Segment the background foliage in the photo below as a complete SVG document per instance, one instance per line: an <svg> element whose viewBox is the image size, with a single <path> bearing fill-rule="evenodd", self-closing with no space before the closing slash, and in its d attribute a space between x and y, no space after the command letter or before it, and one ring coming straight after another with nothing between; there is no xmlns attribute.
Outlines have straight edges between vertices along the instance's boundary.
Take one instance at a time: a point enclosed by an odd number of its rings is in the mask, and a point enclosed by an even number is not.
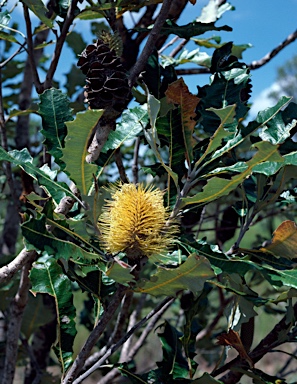
<svg viewBox="0 0 297 384"><path fill-rule="evenodd" d="M242 62L242 55L249 44L237 46L220 40L220 31L230 31L231 27L220 23L221 14L235 9L229 2L212 0L193 21L181 26L177 21L185 6L196 8L196 0L90 1L85 3L24 0L16 7L4 1L1 5L0 19L1 57L1 92L0 115L1 137L1 253L0 284L1 294L0 367L3 383L12 383L16 373L22 372L23 383L79 383L94 379L98 383L128 382L133 383L296 383L295 354L297 337L296 202L296 137L297 107L289 91L277 99L274 106L260 112L253 121L248 117L252 67ZM169 226L178 221L179 231L168 254L133 260L124 252L113 256L104 252L97 223L108 195L105 186L118 181L153 185L164 191L164 204L170 212ZM199 66L202 73L209 73L209 82L192 94L178 71L188 64ZM81 60L71 64L65 85L55 76L62 48L67 46ZM91 30L95 41L86 41L80 25ZM277 354L279 363L271 367L265 363L268 356ZM133 27L127 28L125 16L132 12ZM184 48L189 41L199 47L191 51ZM18 20L19 5L22 10L24 24ZM215 31L212 38L203 38L206 31Z"/></svg>

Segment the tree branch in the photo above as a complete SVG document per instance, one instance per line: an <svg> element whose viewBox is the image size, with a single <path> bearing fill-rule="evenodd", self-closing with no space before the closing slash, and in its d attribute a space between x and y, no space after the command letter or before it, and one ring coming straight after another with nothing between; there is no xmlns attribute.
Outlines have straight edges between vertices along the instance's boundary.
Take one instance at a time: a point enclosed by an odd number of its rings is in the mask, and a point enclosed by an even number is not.
<svg viewBox="0 0 297 384"><path fill-rule="evenodd" d="M141 54L132 69L130 73L129 80L129 84L131 88L133 86L138 76L144 69L146 65L148 58L153 51L160 31L168 15L170 8L171 4L171 0L164 0L159 14L154 24L154 26L149 36Z"/></svg>
<svg viewBox="0 0 297 384"><path fill-rule="evenodd" d="M55 49L50 66L47 73L45 81L43 85L43 89L47 89L51 87L54 74L56 70L61 54L67 34L72 23L76 15L75 14L75 10L77 6L78 0L72 0L69 8L68 9L67 15L63 24L62 30L60 36L58 37Z"/></svg>
<svg viewBox="0 0 297 384"><path fill-rule="evenodd" d="M14 260L13 260L8 264L0 268L0 282L1 284L8 283L13 277L26 263L33 262L35 259L37 255L36 251L28 251L24 248Z"/></svg>
<svg viewBox="0 0 297 384"><path fill-rule="evenodd" d="M257 61L253 61L248 67L252 70L257 69L261 67L267 63L272 59L282 50L291 43L295 41L297 38L297 30L291 34L281 43L275 48L268 53L261 59Z"/></svg>
<svg viewBox="0 0 297 384"><path fill-rule="evenodd" d="M70 369L68 371L64 380L63 379L63 384L71 384L77 382L76 378L80 373L87 358L90 354L92 349L95 345L101 335L112 318L114 314L118 308L128 288L124 286L120 285L117 290L113 297L113 298L108 307L103 314L100 320L96 326L90 334L84 345L79 353Z"/></svg>
<svg viewBox="0 0 297 384"><path fill-rule="evenodd" d="M35 60L35 57L33 43L32 30L31 21L29 13L28 6L24 3L23 2L24 16L24 17L26 25L27 36L27 40L28 58L30 62L31 70L32 75L35 86L37 93L41 93L43 89L39 77Z"/></svg>
<svg viewBox="0 0 297 384"><path fill-rule="evenodd" d="M168 297L165 299L160 303L147 315L130 329L124 337L115 344L109 348L105 354L88 370L74 381L73 380L73 384L78 384L80 383L87 377L96 370L100 368L100 367L109 356L110 356L130 338L132 334L148 320L161 310L164 306L168 306L176 299Z"/></svg>
<svg viewBox="0 0 297 384"><path fill-rule="evenodd" d="M25 307L27 303L29 287L30 287L29 273L33 260L29 260L23 267L21 278L18 291L10 306L9 312L9 316L7 320L7 336L6 343L5 364L3 373L2 382L6 384L12 384L14 376L16 366L18 347L18 342L19 338L22 319Z"/></svg>

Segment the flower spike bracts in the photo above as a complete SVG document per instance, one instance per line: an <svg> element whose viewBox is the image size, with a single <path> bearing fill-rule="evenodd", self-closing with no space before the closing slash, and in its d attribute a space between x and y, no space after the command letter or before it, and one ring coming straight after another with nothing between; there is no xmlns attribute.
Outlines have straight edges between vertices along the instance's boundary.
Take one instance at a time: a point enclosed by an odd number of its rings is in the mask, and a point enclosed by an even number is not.
<svg viewBox="0 0 297 384"><path fill-rule="evenodd" d="M174 240L174 236L177 232L177 227L176 223L170 223L170 225L166 226L167 221L169 217L169 211L164 207L163 198L163 193L160 189L141 185L127 184L119 185L112 188L112 193L111 200L107 201L102 214L99 219L99 226L102 236L101 238L103 247L106 251L112 253L125 252L128 258L133 259L137 259L144 256L149 257L155 255L164 255L172 244Z"/></svg>

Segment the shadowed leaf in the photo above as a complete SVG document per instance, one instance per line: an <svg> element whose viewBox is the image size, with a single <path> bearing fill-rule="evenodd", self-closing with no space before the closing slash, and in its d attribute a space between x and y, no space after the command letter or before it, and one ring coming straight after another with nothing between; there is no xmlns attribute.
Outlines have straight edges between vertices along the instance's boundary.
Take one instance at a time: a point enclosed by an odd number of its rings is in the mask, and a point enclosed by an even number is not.
<svg viewBox="0 0 297 384"><path fill-rule="evenodd" d="M73 120L71 109L69 107L69 102L68 97L59 90L52 88L47 90L42 94L40 96L40 100L38 112L42 117L42 122L43 128L41 131L45 138L44 143L47 147L47 151L53 156L58 164L62 154L62 149L64 146L64 140L67 133L65 122Z"/></svg>
<svg viewBox="0 0 297 384"><path fill-rule="evenodd" d="M185 262L178 267L172 269L159 267L157 273L151 277L150 281L140 281L135 291L144 293L148 293L158 297L160 295L173 296L179 291L185 289L191 290L195 294L199 293L203 288L205 281L214 277L214 273L208 261L205 257L200 257L195 254L192 254L187 258Z"/></svg>
<svg viewBox="0 0 297 384"><path fill-rule="evenodd" d="M181 109L181 116L182 130L186 155L186 159L189 166L193 159L193 148L196 142L194 140L192 136L196 122L194 119L196 116L195 109L200 99L190 93L187 86L182 78L181 78L170 85L165 93L168 101L174 104L178 104Z"/></svg>
<svg viewBox="0 0 297 384"><path fill-rule="evenodd" d="M73 304L73 299L71 283L67 276L65 275L55 259L50 258L44 261L42 260L35 262L30 273L30 279L32 283L31 291L34 293L45 293L54 297L56 304L58 327L58 342L55 348L55 351L62 366L63 375L72 362L73 346L76 331L75 322L76 310Z"/></svg>

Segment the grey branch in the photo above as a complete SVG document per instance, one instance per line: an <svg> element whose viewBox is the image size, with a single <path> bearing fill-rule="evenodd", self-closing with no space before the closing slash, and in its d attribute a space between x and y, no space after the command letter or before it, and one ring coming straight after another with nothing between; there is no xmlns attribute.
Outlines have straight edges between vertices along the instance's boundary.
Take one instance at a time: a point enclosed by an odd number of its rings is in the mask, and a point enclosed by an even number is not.
<svg viewBox="0 0 297 384"><path fill-rule="evenodd" d="M297 38L297 30L291 34L281 43L275 48L267 54L261 59L257 61L253 61L249 66L250 69L256 69L261 67L267 63L273 58L283 49L291 43L295 41Z"/></svg>
<svg viewBox="0 0 297 384"><path fill-rule="evenodd" d="M25 264L29 262L33 262L37 255L36 251L28 251L24 248L17 257L8 264L0 268L0 282L1 284L9 282L12 278Z"/></svg>
<svg viewBox="0 0 297 384"><path fill-rule="evenodd" d="M33 260L26 263L23 267L18 291L12 302L10 306L9 312L7 320L7 335L6 344L5 359L5 363L2 380L2 383L8 384L13 383L18 351L18 343L22 319L23 315L28 299L28 294L30 286L29 273Z"/></svg>
<svg viewBox="0 0 297 384"><path fill-rule="evenodd" d="M109 357L129 339L139 327L141 327L148 320L161 310L164 306L168 307L175 299L175 298L168 297L158 304L155 309L154 309L127 332L125 336L115 344L109 348L105 354L87 371L75 380L74 379L73 384L78 384L82 382L87 377L96 370L100 368L100 367L105 361Z"/></svg>
<svg viewBox="0 0 297 384"><path fill-rule="evenodd" d="M63 384L73 384L77 382L76 378L80 373L83 367L88 356L90 355L91 351L102 334L118 308L128 288L121 285L118 288L118 289L114 295L112 300L108 307L103 314L100 320L93 330L90 334L84 345L79 353L70 369L68 371L64 380L63 379Z"/></svg>
<svg viewBox="0 0 297 384"><path fill-rule="evenodd" d="M144 69L146 64L149 57L153 51L156 42L161 29L165 21L168 16L169 10L170 10L171 0L164 0L159 14L150 33L142 52L130 73L129 79L129 83L132 88L138 76Z"/></svg>

